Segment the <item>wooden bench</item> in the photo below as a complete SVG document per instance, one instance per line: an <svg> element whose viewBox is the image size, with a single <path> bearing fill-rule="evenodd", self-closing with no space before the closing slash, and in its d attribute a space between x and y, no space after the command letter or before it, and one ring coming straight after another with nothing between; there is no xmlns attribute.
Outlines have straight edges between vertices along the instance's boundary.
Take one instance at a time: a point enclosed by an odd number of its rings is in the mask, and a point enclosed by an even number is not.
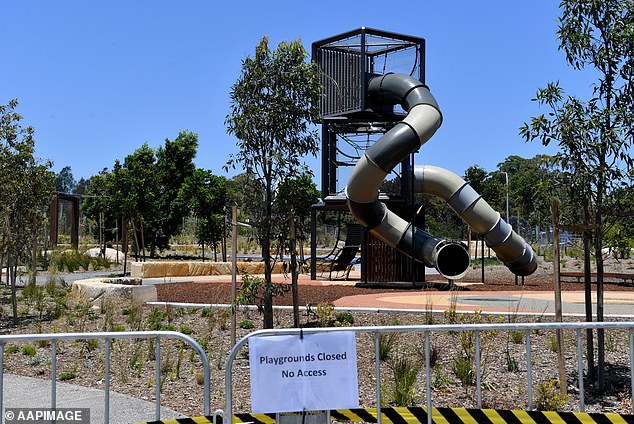
<svg viewBox="0 0 634 424"><path fill-rule="evenodd" d="M606 272L603 274L604 282L613 282L621 284L629 283L634 284L634 273L624 273ZM570 282L569 278L570 279L577 280L573 282L582 283L586 275L582 272L560 272L560 281L566 281ZM593 272L591 275L592 283L596 283L597 274Z"/></svg>

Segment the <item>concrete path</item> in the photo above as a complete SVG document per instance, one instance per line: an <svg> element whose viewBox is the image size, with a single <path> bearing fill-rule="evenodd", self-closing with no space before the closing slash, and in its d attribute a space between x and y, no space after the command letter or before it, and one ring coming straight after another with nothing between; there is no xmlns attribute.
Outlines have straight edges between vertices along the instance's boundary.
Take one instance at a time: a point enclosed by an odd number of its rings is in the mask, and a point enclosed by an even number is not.
<svg viewBox="0 0 634 424"><path fill-rule="evenodd" d="M35 378L4 374L4 401L2 417L4 417L4 408L50 408L51 402L51 383L47 380L42 380ZM90 408L90 423L104 423L104 391L60 382L57 382L57 404L59 408ZM110 391L110 423L114 424L144 421L153 421L155 417L155 404L151 402L137 399ZM178 412L167 408L161 408L161 419L186 417Z"/></svg>

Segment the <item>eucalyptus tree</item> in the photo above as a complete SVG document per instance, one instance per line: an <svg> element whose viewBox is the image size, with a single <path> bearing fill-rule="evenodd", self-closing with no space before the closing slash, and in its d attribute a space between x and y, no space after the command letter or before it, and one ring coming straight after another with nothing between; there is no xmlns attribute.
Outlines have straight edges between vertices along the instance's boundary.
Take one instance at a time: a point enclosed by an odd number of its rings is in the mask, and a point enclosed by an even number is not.
<svg viewBox="0 0 634 424"><path fill-rule="evenodd" d="M191 211L198 221L196 232L198 240L202 245L204 250L205 242L214 249L214 260L217 261L217 247L224 235L224 224L228 193L226 177L214 175L211 170L197 169L183 183L174 205L184 211Z"/></svg>
<svg viewBox="0 0 634 424"><path fill-rule="evenodd" d="M247 57L242 63L241 75L232 87L230 98L230 110L225 122L229 133L237 138L238 153L230 157L226 166L233 168L239 165L260 182L263 189L264 215L259 231L265 271L264 326L270 329L273 325L271 283L271 249L273 204L275 200L276 187L299 168L301 157L310 154L315 155L318 150L318 132L310 125L318 120L318 102L321 90L318 69L315 64L307 62L307 53L299 40L280 43L274 51L270 48L268 38L263 37L256 48L254 57Z"/></svg>
<svg viewBox="0 0 634 424"><path fill-rule="evenodd" d="M184 183L194 172L196 168L193 162L197 152L198 144L198 134L188 131L181 131L173 141L166 138L164 145L159 147L156 151L156 161L154 165L154 171L156 175L156 206L159 212L146 219L146 226L152 235L151 241L152 253L157 249L162 250L168 247L170 238L178 233L182 226L183 218L187 215L187 210L180 207L176 201L180 190Z"/></svg>
<svg viewBox="0 0 634 424"><path fill-rule="evenodd" d="M606 211L606 198L633 165L629 151L634 133L634 43L634 2L630 0L564 0L561 4L561 17L557 35L568 64L577 70L588 69L596 76L591 99L584 101L576 97L566 95L558 83L550 83L544 88L539 89L534 100L548 108L550 113L534 117L520 128L521 135L527 140L540 140L545 146L555 141L561 149L554 159L563 172L569 175L574 197L581 203L583 214L587 303L589 302L590 266L590 238L594 245L597 274L597 320L603 321L603 283L604 279L603 246ZM604 390L604 337L601 329L598 333L598 390ZM589 364L589 372L594 364Z"/></svg>
<svg viewBox="0 0 634 424"><path fill-rule="evenodd" d="M0 105L0 193L0 218L1 222L0 257L5 259L7 267L7 280L12 289L12 306L14 324L17 320L16 277L19 264L31 260L34 272L36 266L35 259L37 252L38 234L46 215L46 210L50 203L53 189L54 172L50 171L51 163L38 160L34 155L35 144L33 127L23 127L21 123L23 118L16 111L18 100L11 100L8 105Z"/></svg>
<svg viewBox="0 0 634 424"><path fill-rule="evenodd" d="M302 173L294 177L289 178L282 182L278 188L276 208L278 212L281 230L279 234L283 246L289 239L288 234L289 210L293 210L293 218L295 222L297 237L299 242L300 262L304 261L303 245L306 240L306 236L310 219L311 206L318 202L320 193L316 185L313 180L314 174L306 168Z"/></svg>

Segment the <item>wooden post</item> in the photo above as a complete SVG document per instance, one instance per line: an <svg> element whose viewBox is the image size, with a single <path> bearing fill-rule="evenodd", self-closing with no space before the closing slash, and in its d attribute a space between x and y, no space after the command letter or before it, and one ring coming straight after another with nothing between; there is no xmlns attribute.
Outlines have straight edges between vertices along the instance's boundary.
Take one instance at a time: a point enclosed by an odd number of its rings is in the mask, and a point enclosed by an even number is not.
<svg viewBox="0 0 634 424"><path fill-rule="evenodd" d="M233 206L232 209L232 276L231 297L232 301L231 328L231 346L234 346L236 342L236 313L235 309L236 303L237 258L237 217L238 213L237 206Z"/></svg>
<svg viewBox="0 0 634 424"><path fill-rule="evenodd" d="M485 284L485 261L484 252L485 244L484 235L482 235L481 238L481 258L482 256L481 272L482 284Z"/></svg>
<svg viewBox="0 0 634 424"><path fill-rule="evenodd" d="M70 198L71 204L71 225L70 229L71 235L71 245L74 250L78 250L79 246L79 198L77 197Z"/></svg>
<svg viewBox="0 0 634 424"><path fill-rule="evenodd" d="M122 222L123 226L122 231L122 235L123 243L122 248L124 255L124 264L123 271L124 277L126 274L127 267L128 253L128 223L127 219L123 218L122 217Z"/></svg>
<svg viewBox="0 0 634 424"><path fill-rule="evenodd" d="M558 199L552 198L552 205L553 233L553 275L555 302L555 314L556 322L562 322L562 304L560 278L560 262L559 239L559 224ZM567 381L565 371L565 361L563 349L564 348L563 339L563 331L559 328L556 332L559 376L561 394L567 394Z"/></svg>
<svg viewBox="0 0 634 424"><path fill-rule="evenodd" d="M49 214L49 238L51 247L56 247L58 243L58 231L59 209L59 204L58 195L54 194L50 205Z"/></svg>

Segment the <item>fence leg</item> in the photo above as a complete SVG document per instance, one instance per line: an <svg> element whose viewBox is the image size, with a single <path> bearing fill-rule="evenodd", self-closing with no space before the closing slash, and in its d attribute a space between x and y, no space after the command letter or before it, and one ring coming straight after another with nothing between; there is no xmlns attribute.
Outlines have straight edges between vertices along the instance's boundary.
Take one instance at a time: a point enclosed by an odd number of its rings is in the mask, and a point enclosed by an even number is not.
<svg viewBox="0 0 634 424"><path fill-rule="evenodd" d="M381 399L380 361L379 348L380 342L380 338L379 333L374 333L375 357L375 364L376 386L376 394L377 416L377 424L382 424Z"/></svg>
<svg viewBox="0 0 634 424"><path fill-rule="evenodd" d="M584 395L585 397L584 388L584 379L583 356L582 352L583 348L582 343L582 330L577 328L577 340L578 370L578 375L579 397L579 406L580 412L585 412L585 402Z"/></svg>
<svg viewBox="0 0 634 424"><path fill-rule="evenodd" d="M51 356L51 408L55 410L56 408L56 383L57 367L57 363L56 346L57 342L54 338L51 342L51 351L52 349Z"/></svg>
<svg viewBox="0 0 634 424"><path fill-rule="evenodd" d="M156 378L155 387L155 418L157 421L160 420L160 390L161 368L160 343L160 339L161 338L157 337L155 343L155 380Z"/></svg>
<svg viewBox="0 0 634 424"><path fill-rule="evenodd" d="M477 406L480 410L482 407L481 378L481 363L480 365L481 358L480 333L477 329L475 332L475 346L476 352L475 350L476 372L476 386L477 402Z"/></svg>
<svg viewBox="0 0 634 424"><path fill-rule="evenodd" d="M110 355L111 341L108 337L105 340L105 381L104 386L105 393L104 416L104 420L105 424L109 423L110 384Z"/></svg>
<svg viewBox="0 0 634 424"><path fill-rule="evenodd" d="M424 331L425 351L426 373L426 384L427 406L427 423L432 424L432 404L431 381L430 353L430 338L429 331Z"/></svg>
<svg viewBox="0 0 634 424"><path fill-rule="evenodd" d="M525 330L526 344L526 350L527 372L527 381L528 389L527 387L528 399L528 410L533 410L533 388L532 369L531 346L530 330Z"/></svg>

